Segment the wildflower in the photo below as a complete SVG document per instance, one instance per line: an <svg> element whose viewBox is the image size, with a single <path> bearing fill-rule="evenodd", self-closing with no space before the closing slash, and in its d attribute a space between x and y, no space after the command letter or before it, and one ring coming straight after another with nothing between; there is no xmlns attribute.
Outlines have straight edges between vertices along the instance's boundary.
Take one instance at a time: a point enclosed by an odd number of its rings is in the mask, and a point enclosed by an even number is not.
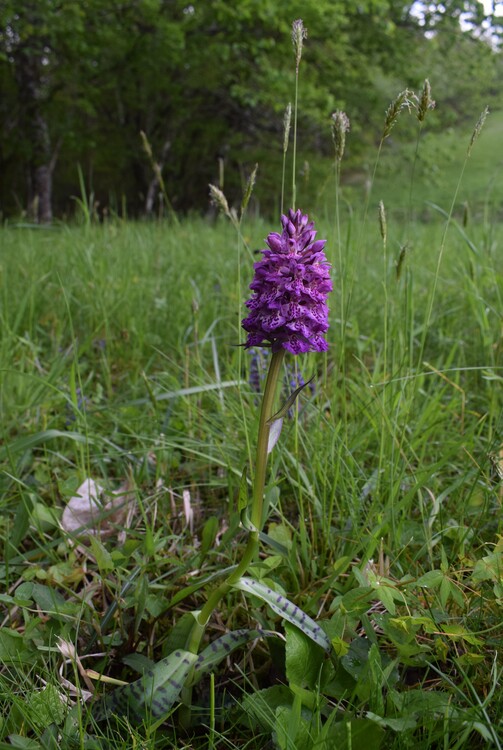
<svg viewBox="0 0 503 750"><path fill-rule="evenodd" d="M327 295L332 289L328 263L324 251L325 240L315 240L316 234L313 223L299 210L290 209L288 214L281 217L283 231L281 235L275 232L271 233L266 240L268 247L262 251L264 258L254 265L255 275L250 287L255 294L245 303L251 313L241 322L248 335L245 348L261 345L264 340L271 346L273 353L283 348L294 354L316 351L325 351L328 347L323 335L328 330L328 307L326 303Z"/></svg>

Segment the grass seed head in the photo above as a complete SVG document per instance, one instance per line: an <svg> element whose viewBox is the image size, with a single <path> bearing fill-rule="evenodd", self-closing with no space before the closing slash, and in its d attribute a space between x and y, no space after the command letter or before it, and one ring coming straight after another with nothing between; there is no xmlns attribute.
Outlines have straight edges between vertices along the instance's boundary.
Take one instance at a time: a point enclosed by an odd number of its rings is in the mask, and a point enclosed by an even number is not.
<svg viewBox="0 0 503 750"><path fill-rule="evenodd" d="M386 244L387 238L387 225L386 214L384 204L382 200L381 200L378 207L379 223L381 236L384 244Z"/></svg>
<svg viewBox="0 0 503 750"><path fill-rule="evenodd" d="M338 110L332 114L332 135L335 147L335 157L337 162L340 163L344 154L346 137L347 132L350 130L350 121L346 113L340 110Z"/></svg>
<svg viewBox="0 0 503 750"><path fill-rule="evenodd" d="M470 157L473 146L478 138L485 123L487 117L489 113L489 108L486 106L479 118L476 124L470 140L470 142L467 151L467 156Z"/></svg>
<svg viewBox="0 0 503 750"><path fill-rule="evenodd" d="M431 97L431 87L428 79L425 79L422 92L419 101L417 111L417 119L422 123L425 119L427 113L429 109L434 109L435 105L435 101Z"/></svg>
<svg viewBox="0 0 503 750"><path fill-rule="evenodd" d="M402 110L406 108L410 112L414 104L415 94L408 89L403 90L405 91L400 92L387 109L385 123L382 138L382 140L386 139L395 125Z"/></svg>
<svg viewBox="0 0 503 750"><path fill-rule="evenodd" d="M209 186L210 197L211 203L217 207L220 211L230 218L231 218L231 214L229 206L226 198L222 190L215 186L211 184Z"/></svg>
<svg viewBox="0 0 503 750"><path fill-rule="evenodd" d="M307 37L307 30L304 26L302 19L298 19L293 22L292 29L292 41L294 49L296 60L296 67L298 71L302 55L303 42Z"/></svg>
<svg viewBox="0 0 503 750"><path fill-rule="evenodd" d="M144 131L140 131L140 135L142 142L143 147L145 152L150 160L154 159L153 158L152 149L145 132Z"/></svg>
<svg viewBox="0 0 503 750"><path fill-rule="evenodd" d="M253 191L256 179L258 168L258 162L254 168L247 181L242 201L241 208L241 215L243 215L247 207Z"/></svg>
<svg viewBox="0 0 503 750"><path fill-rule="evenodd" d="M292 106L289 102L284 113L283 126L283 153L287 154L286 153L288 149L289 136L291 125Z"/></svg>

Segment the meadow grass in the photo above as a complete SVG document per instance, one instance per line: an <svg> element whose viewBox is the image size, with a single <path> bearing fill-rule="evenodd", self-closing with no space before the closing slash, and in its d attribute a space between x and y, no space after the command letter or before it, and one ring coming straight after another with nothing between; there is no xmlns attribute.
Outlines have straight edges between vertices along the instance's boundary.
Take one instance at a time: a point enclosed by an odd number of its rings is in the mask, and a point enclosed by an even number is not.
<svg viewBox="0 0 503 750"><path fill-rule="evenodd" d="M258 421L256 394L249 385L250 361L240 327L256 249L272 228L259 220L242 224L243 242L222 218L213 225L198 219L144 224L110 220L101 226L57 226L51 229L3 228L0 263L1 529L3 548L0 645L2 712L0 738L3 747L288 748L449 748L500 747L503 741L501 692L502 450L501 225L485 211L465 225L450 223L440 211L405 219L387 206L386 237L378 225L378 181L365 211L343 211L339 228L321 211L316 224L335 270L328 354L296 358L304 378L315 376L315 390L305 390L274 451L267 490L269 543L251 569L255 578L281 591L323 625L335 650L331 662L258 600L228 594L209 626L210 637L252 624L286 634L286 640L268 638L236 653L196 687L193 727L184 735L174 719L160 726L131 724L126 718L98 725L79 691L96 689L85 668L111 678L134 680L146 664L172 654L184 633L184 614L204 604L200 589L237 560L246 539L237 511L243 466L249 464ZM78 539L61 527L62 509L88 476L110 492L124 485L132 498L127 517L112 518L106 533ZM58 651L58 637L76 646L83 668ZM439 203L448 212L456 179ZM400 177L406 196L410 171Z"/></svg>

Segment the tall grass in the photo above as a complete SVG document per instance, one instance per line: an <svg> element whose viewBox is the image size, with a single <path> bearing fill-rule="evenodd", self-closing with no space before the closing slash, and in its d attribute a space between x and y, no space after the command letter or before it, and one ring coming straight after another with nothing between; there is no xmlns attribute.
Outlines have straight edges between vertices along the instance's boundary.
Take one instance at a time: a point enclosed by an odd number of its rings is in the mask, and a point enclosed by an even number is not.
<svg viewBox="0 0 503 750"><path fill-rule="evenodd" d="M245 249L261 247L270 227L246 220L236 229L220 219L213 226L201 220L144 224L110 220L102 225L62 226L46 231L4 227L0 265L1 534L4 546L0 687L3 701L0 737L6 747L251 747L312 748L501 747L501 516L502 379L500 223L483 217L465 226L456 222L455 181L444 198L452 213L439 206L420 222L410 210L401 221L385 198L386 232L378 217L380 159L367 206L348 206L336 164L337 219L318 217L319 235L338 238L331 248L335 277L343 275L332 300L330 349L325 359L309 354L298 365L305 378L315 374L316 390L302 392L300 408L284 427L280 446L274 451L266 498L270 511L264 552L253 568L255 578L285 593L324 627L335 650L330 662L257 601L228 595L211 625L217 635L249 624L286 634L238 652L197 688L198 719L187 736L181 735L175 718L163 724L95 723L81 690L94 691L94 678L135 680L135 674L182 646L186 613L204 604L200 590L237 561L247 535L239 527L238 496L258 418L247 353L240 348L239 322L254 255ZM91 537L76 537L61 526L63 508L88 476L110 492L125 484L132 498L127 515ZM81 662L64 657L58 638L75 645ZM409 198L411 170L395 177Z"/></svg>

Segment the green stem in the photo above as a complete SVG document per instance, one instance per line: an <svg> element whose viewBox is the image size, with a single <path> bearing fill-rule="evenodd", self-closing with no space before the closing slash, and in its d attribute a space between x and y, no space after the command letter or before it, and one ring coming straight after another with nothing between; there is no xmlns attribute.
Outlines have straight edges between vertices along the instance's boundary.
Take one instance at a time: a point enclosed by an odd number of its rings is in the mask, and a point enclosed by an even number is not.
<svg viewBox="0 0 503 750"><path fill-rule="evenodd" d="M269 433L270 427L268 423L273 414L274 401L284 356L286 350L282 349L272 355L262 401L258 433L255 471L253 485L251 516L251 522L253 529L249 534L248 541L240 561L237 566L222 584L215 589L209 596L205 604L196 617L196 624L192 632L187 649L193 653L197 653L208 621L221 600L229 591L232 587L246 572L257 552L259 539L259 533L262 527L263 505L267 465Z"/></svg>
<svg viewBox="0 0 503 750"><path fill-rule="evenodd" d="M297 142L297 125L298 103L299 66L297 63L295 81L295 94L293 140L293 154L292 177L292 209L296 210L296 164Z"/></svg>
<svg viewBox="0 0 503 750"><path fill-rule="evenodd" d="M251 522L258 532L262 527L262 513L268 452L269 428L268 422L273 415L273 409L275 396L280 373L285 353L285 349L281 349L272 355L263 396L258 433L256 459L252 501Z"/></svg>
<svg viewBox="0 0 503 750"><path fill-rule="evenodd" d="M283 151L282 175L281 198L281 203L280 210L281 208L281 214L285 213L284 212L284 197L285 187L286 165L286 150Z"/></svg>

